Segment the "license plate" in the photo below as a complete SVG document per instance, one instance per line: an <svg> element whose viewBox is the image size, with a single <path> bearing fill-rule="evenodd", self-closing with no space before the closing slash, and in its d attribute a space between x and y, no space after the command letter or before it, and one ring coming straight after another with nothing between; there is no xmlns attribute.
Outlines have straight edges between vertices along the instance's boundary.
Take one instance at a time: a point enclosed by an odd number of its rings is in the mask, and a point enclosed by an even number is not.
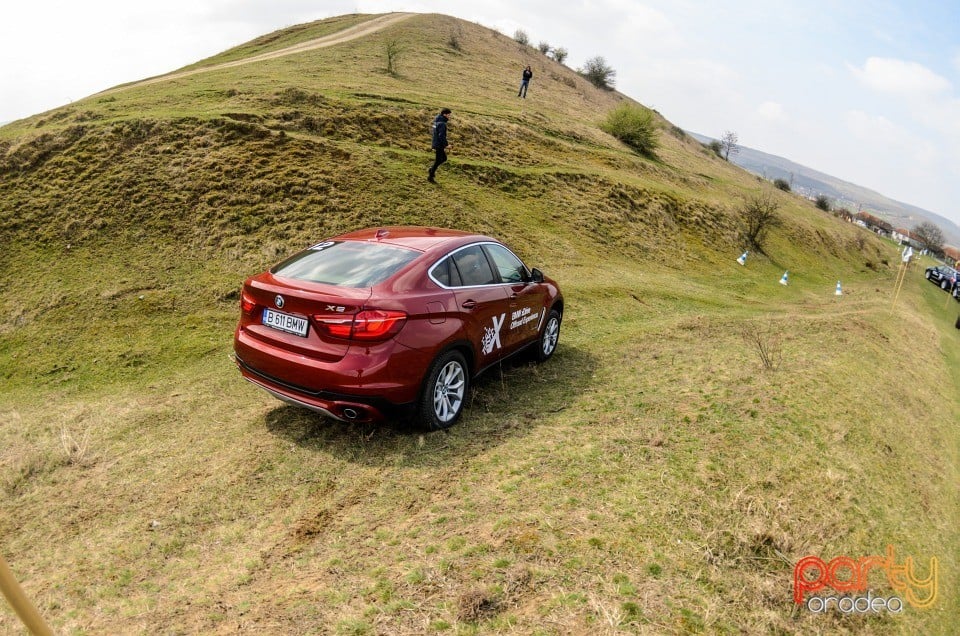
<svg viewBox="0 0 960 636"><path fill-rule="evenodd" d="M308 332L308 323L307 319L265 308L263 312L262 320L262 324L271 328L297 335L302 337L306 337Z"/></svg>

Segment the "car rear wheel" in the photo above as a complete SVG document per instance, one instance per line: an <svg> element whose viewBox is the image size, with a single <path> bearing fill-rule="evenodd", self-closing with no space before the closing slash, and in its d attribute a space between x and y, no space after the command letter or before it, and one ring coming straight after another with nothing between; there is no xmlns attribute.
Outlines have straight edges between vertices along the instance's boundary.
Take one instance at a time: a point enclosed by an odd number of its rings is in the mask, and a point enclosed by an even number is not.
<svg viewBox="0 0 960 636"><path fill-rule="evenodd" d="M557 310L551 308L546 322L540 335L537 350L537 362L543 362L549 359L555 351L558 343L561 320L561 316Z"/></svg>
<svg viewBox="0 0 960 636"><path fill-rule="evenodd" d="M948 289L950 285L949 281L943 279L940 284L941 289L946 290Z"/></svg>
<svg viewBox="0 0 960 636"><path fill-rule="evenodd" d="M429 372L424 385L418 412L418 420L427 430L439 430L448 428L458 420L462 413L469 386L469 374L464 356L459 351L448 351L436 359Z"/></svg>

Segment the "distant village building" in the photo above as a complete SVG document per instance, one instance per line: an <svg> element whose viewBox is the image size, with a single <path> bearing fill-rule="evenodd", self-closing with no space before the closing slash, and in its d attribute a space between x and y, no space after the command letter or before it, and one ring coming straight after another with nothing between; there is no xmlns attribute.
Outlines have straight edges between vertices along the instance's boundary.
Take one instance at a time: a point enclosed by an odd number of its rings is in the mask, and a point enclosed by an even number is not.
<svg viewBox="0 0 960 636"><path fill-rule="evenodd" d="M944 247L943 251L946 259L955 265L955 267L960 267L960 248L954 247L949 245Z"/></svg>
<svg viewBox="0 0 960 636"><path fill-rule="evenodd" d="M910 235L910 230L906 230L901 227L899 227L890 232L890 237L895 241L901 245L908 245L916 250L922 250L924 245Z"/></svg>
<svg viewBox="0 0 960 636"><path fill-rule="evenodd" d="M863 227L881 236L889 236L893 230L893 226L886 221L866 211L859 211L854 217L858 226Z"/></svg>

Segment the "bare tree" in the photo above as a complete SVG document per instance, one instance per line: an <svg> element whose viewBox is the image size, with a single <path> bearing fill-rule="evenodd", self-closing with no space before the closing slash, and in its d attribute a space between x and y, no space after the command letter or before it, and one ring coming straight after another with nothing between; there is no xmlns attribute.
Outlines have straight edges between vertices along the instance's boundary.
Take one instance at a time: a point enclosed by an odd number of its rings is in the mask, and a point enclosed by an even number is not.
<svg viewBox="0 0 960 636"><path fill-rule="evenodd" d="M925 221L916 225L912 228L911 233L914 237L925 245L928 250L935 253L942 253L945 240L944 236L940 228L932 222Z"/></svg>
<svg viewBox="0 0 960 636"><path fill-rule="evenodd" d="M764 369L770 371L776 371L780 366L783 360L783 353L782 349L783 335L782 330L772 322L765 324L753 324L743 327L741 334L745 342L757 351Z"/></svg>
<svg viewBox="0 0 960 636"><path fill-rule="evenodd" d="M568 55L567 49L563 47L559 47L552 49L551 53L554 60L562 65L566 59Z"/></svg>
<svg viewBox="0 0 960 636"><path fill-rule="evenodd" d="M768 193L763 193L746 200L744 205L739 212L739 219L742 237L750 247L762 253L762 244L769 229L780 225L781 220L777 212L779 205Z"/></svg>
<svg viewBox="0 0 960 636"><path fill-rule="evenodd" d="M728 130L724 134L721 139L721 146L723 153L723 158L728 161L731 154L736 154L739 152L738 137L736 133Z"/></svg>

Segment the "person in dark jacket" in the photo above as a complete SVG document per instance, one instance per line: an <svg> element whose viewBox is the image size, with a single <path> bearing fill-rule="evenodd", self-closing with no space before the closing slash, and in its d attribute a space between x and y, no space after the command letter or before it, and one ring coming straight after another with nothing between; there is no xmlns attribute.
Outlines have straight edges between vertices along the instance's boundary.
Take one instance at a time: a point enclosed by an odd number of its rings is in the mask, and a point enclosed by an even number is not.
<svg viewBox="0 0 960 636"><path fill-rule="evenodd" d="M433 124L432 143L432 147L435 152L435 161L429 170L428 182L435 183L435 174L438 167L442 164L447 161L447 156L446 151L449 146L446 135L447 131L447 124L451 110L444 107L436 117Z"/></svg>
<svg viewBox="0 0 960 636"><path fill-rule="evenodd" d="M523 97L525 100L529 82L533 75L532 70L530 65L527 65L522 74L522 79L519 92L518 93L518 97Z"/></svg>

